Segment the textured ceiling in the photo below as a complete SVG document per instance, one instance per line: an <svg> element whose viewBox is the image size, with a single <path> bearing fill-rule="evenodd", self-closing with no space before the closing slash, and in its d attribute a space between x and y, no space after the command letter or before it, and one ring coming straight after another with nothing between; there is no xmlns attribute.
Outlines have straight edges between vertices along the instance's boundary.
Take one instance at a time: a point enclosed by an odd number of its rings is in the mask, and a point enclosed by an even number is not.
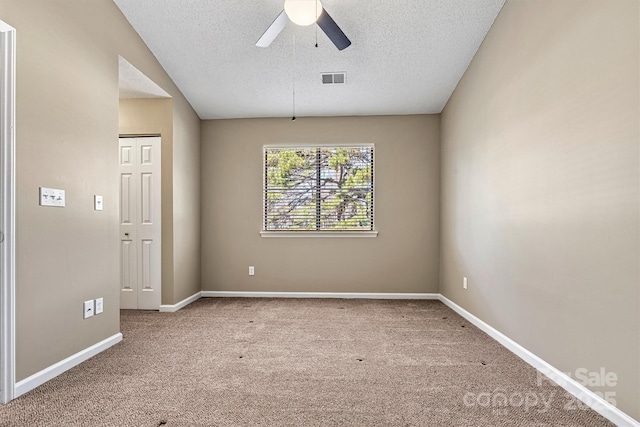
<svg viewBox="0 0 640 427"><path fill-rule="evenodd" d="M261 117L284 117L292 115L293 81L295 77L296 116L335 116L440 113L503 5L504 0L413 0L401 2L389 0L321 0L323 5L353 43L343 51L338 51L322 32L318 30L319 47L315 48L316 26L302 27L290 23L268 48L255 47L255 43L284 7L282 0L114 0L202 119ZM321 72L347 71L347 85L321 85Z"/></svg>

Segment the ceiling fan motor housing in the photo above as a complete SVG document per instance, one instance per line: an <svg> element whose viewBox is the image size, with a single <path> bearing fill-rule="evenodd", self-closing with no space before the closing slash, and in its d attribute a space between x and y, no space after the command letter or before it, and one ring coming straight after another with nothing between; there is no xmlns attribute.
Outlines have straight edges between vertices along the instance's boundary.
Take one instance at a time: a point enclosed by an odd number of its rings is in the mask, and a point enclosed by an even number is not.
<svg viewBox="0 0 640 427"><path fill-rule="evenodd" d="M322 12L322 6L319 0L285 0L284 5L284 10L291 21L296 24L302 26L307 26L315 23Z"/></svg>

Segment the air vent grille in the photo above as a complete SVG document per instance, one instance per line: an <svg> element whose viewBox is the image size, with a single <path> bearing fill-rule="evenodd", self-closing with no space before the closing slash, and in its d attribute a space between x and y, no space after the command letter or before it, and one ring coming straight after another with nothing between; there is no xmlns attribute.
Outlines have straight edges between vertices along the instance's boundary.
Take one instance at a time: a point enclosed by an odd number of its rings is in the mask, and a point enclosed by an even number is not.
<svg viewBox="0 0 640 427"><path fill-rule="evenodd" d="M346 72L335 72L331 73L323 73L321 74L322 80L322 84L326 85L331 84L345 84L346 82Z"/></svg>

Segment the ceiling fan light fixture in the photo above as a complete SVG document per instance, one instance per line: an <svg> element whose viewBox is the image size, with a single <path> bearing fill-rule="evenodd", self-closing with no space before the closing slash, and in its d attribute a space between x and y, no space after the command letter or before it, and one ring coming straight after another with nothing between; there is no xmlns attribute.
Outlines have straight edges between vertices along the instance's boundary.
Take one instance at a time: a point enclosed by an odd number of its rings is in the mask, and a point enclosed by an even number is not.
<svg viewBox="0 0 640 427"><path fill-rule="evenodd" d="M284 10L291 21L296 24L302 26L307 26L315 23L322 12L322 6L319 0L285 0L284 5Z"/></svg>

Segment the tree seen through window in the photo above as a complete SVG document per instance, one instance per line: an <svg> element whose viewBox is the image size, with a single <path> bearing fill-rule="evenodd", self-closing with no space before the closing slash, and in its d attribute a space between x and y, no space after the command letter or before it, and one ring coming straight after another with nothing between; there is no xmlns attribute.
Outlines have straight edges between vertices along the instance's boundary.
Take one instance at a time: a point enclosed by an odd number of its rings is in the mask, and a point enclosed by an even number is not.
<svg viewBox="0 0 640 427"><path fill-rule="evenodd" d="M305 147L265 148L264 157L265 164L264 173L264 230L269 231L366 231L373 230L373 146L364 147Z"/></svg>

